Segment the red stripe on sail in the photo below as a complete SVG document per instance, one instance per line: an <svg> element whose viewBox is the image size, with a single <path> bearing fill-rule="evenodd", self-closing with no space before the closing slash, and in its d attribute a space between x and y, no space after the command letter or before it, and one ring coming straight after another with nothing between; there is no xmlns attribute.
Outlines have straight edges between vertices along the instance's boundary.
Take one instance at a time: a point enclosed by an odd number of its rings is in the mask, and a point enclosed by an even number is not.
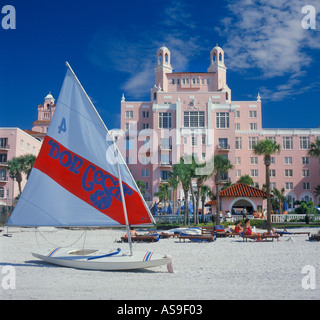
<svg viewBox="0 0 320 320"><path fill-rule="evenodd" d="M84 201L109 217L125 226L125 221L118 179L106 171L80 156L67 149L55 140L48 136L46 136L43 142L42 147L34 166L36 168L48 176L61 186L80 199ZM139 194L127 184L123 181L123 186L129 223L130 225L152 223L144 204Z"/></svg>

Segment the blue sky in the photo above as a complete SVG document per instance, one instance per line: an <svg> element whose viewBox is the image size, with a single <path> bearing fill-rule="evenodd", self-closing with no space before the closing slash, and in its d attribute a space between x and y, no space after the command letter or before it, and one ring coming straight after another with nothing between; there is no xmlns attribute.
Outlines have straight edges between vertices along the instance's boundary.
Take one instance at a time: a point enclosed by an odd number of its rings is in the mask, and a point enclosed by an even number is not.
<svg viewBox="0 0 320 320"><path fill-rule="evenodd" d="M154 84L154 71L157 50L164 42L171 52L171 63L175 71L206 71L209 65L210 50L218 43L225 51L225 63L228 68L227 82L232 91L232 100L255 100L259 91L262 99L263 128L313 128L320 125L320 6L317 0L267 0L263 1L245 0L232 1L224 0L216 1L148 0L124 1L94 0L88 1L9 0L0 2L0 9L8 3L16 8L16 30L0 30L0 127L18 127L31 130L33 121L37 120L37 107L50 90L57 100L66 71L65 61L69 62L110 130L119 126L120 105L121 95L125 94L126 100L149 101L150 91ZM317 18L316 30L306 30L301 27L301 20L305 15L300 10L306 5L316 6ZM6 15L0 13L0 20Z"/></svg>

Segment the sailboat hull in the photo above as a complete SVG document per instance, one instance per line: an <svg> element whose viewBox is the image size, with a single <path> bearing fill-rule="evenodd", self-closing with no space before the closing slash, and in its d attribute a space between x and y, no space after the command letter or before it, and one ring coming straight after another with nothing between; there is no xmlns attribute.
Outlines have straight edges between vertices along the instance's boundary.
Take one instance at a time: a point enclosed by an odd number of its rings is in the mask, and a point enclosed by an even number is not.
<svg viewBox="0 0 320 320"><path fill-rule="evenodd" d="M168 264L170 264L172 258L157 253L140 251L134 252L133 255L124 254L119 251L105 252L98 250L72 250L64 248L57 248L37 253L32 253L32 255L46 262L65 267L69 267L79 269L94 270L117 271L124 270L132 270L146 268L150 268Z"/></svg>

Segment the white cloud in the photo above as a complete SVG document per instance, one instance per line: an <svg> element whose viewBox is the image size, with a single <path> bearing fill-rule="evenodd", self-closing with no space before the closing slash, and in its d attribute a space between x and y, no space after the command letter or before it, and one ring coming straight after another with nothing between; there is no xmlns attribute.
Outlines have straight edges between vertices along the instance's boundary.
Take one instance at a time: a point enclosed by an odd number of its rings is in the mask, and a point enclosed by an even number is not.
<svg viewBox="0 0 320 320"><path fill-rule="evenodd" d="M302 91L297 89L301 83L301 76L304 75L304 70L312 65L313 59L311 55L309 55L310 49L320 49L320 37L319 33L306 30L301 27L301 21L304 15L301 12L302 7L306 4L304 0L244 0L239 1L229 1L227 7L231 15L221 20L220 27L216 28L220 35L225 37L226 41L223 47L228 58L227 61L228 67L239 72L247 72L252 73L252 69L255 69L255 76L258 72L261 78L267 79L284 76L288 78L283 85L278 85L274 90L263 88L262 98L268 98L272 100L280 100L290 95L294 95ZM319 1L311 0L307 3L316 6L317 13L320 11Z"/></svg>

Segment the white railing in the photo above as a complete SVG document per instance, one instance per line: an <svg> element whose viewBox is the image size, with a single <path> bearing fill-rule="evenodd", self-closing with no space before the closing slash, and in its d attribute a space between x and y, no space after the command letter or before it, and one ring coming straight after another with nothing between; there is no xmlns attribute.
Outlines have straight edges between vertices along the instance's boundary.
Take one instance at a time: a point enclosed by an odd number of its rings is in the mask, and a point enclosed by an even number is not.
<svg viewBox="0 0 320 320"><path fill-rule="evenodd" d="M271 217L271 222L274 223L292 222L294 221L299 222L305 221L305 216L307 215L301 214L272 214ZM309 215L310 222L311 221L320 221L320 214L318 215Z"/></svg>

